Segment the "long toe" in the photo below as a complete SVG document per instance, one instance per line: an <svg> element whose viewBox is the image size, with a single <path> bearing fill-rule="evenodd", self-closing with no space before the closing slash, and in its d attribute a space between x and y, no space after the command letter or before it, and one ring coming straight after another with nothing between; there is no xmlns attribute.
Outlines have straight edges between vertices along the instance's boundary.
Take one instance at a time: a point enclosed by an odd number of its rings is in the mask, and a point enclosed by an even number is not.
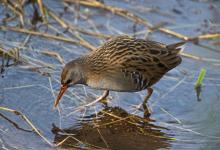
<svg viewBox="0 0 220 150"><path fill-rule="evenodd" d="M149 117L150 119L151 113L149 111L144 111L144 118L148 119Z"/></svg>
<svg viewBox="0 0 220 150"><path fill-rule="evenodd" d="M107 107L108 101L108 99L106 98L104 98L99 101L101 103L106 107Z"/></svg>
<svg viewBox="0 0 220 150"><path fill-rule="evenodd" d="M151 110L150 109L146 103L142 103L144 104L142 105L144 110L144 118L149 118L151 114Z"/></svg>

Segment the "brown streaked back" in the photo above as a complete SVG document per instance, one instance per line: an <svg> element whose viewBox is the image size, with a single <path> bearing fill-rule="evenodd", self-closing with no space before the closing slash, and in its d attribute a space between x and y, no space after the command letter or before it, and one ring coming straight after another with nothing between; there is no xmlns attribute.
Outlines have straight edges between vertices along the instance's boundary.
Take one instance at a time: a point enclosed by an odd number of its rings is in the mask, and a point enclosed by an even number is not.
<svg viewBox="0 0 220 150"><path fill-rule="evenodd" d="M98 49L87 56L87 64L93 74L97 74L102 81L102 85L97 79L94 84L95 88L100 88L113 90L120 91L136 91L144 89L152 85L158 81L165 73L174 68L181 63L181 58L178 53L182 49L178 47L183 46L184 42L174 44L166 45L162 43L140 39L133 38L126 36L119 36L114 38L113 38L100 47ZM90 86L93 86L91 81L89 82Z"/></svg>

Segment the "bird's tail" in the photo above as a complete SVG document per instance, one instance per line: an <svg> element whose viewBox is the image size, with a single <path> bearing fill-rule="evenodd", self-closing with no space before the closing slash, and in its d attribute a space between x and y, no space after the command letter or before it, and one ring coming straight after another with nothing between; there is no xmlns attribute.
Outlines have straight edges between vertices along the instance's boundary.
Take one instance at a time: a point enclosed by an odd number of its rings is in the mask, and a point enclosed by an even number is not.
<svg viewBox="0 0 220 150"><path fill-rule="evenodd" d="M185 42L178 42L180 43L176 43L168 45L166 47L169 52L169 55L166 55L163 59L163 60L169 69L169 70L176 67L177 66L182 62L182 59L180 55L179 54L180 51L183 50Z"/></svg>
<svg viewBox="0 0 220 150"><path fill-rule="evenodd" d="M171 53L175 53L178 54L180 51L184 49L184 44L187 42L182 41L184 42L180 42L168 45L165 47L169 50L173 52Z"/></svg>

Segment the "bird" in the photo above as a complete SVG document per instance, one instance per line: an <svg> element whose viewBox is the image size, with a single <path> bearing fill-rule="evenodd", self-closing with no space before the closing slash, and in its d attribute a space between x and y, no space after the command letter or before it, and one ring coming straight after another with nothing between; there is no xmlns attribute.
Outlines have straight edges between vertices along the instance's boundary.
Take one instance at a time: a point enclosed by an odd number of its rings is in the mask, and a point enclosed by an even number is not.
<svg viewBox="0 0 220 150"><path fill-rule="evenodd" d="M104 90L104 92L97 100L99 101L105 99L109 95L109 91L126 92L136 92L146 90L147 94L144 99L142 104L144 109L144 114L149 117L151 113L150 109L148 108L147 101L151 96L153 92L152 86L156 83L169 71L179 65L182 61L180 54L179 54L185 42L183 41L173 44L167 45L159 42L148 40L131 37L124 35L120 35L111 38L102 45L95 50L76 59L72 60L65 65L62 71L61 76L61 86L60 91L54 104L54 107L57 107L61 98L67 89L77 84L81 84L100 90Z"/></svg>

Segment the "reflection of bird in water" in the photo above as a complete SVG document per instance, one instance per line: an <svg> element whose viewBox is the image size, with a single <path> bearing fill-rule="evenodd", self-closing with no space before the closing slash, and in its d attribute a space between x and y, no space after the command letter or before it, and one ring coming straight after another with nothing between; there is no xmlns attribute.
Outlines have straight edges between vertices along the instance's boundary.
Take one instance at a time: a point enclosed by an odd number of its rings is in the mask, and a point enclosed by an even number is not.
<svg viewBox="0 0 220 150"><path fill-rule="evenodd" d="M150 87L161 79L164 74L175 67L181 63L181 58L178 54L181 49L178 47L183 46L184 42L168 45L157 42L140 39L133 38L126 36L118 36L110 40L96 50L90 53L75 60L73 60L66 64L62 72L61 77L61 82L62 86L59 94L55 102L55 106L57 106L62 96L67 88L76 84L82 84L90 86L99 89L106 90L102 96L98 100L106 98L109 94L109 90L125 92L134 92L143 90L147 88L148 94L144 100L143 105L146 115L149 116L150 112L147 107L146 103L153 91Z"/></svg>
<svg viewBox="0 0 220 150"><path fill-rule="evenodd" d="M155 125L147 119L142 118L138 116L129 114L124 110L120 108L116 107L112 108L108 107L98 113L90 115L85 118L80 118L83 120L79 120L79 124L76 126L62 130L55 127L52 130L55 135L54 142L57 144L62 141L70 135L73 135L73 138L68 138L61 146L68 149L72 147L76 147L77 146L86 148L90 149L91 148L100 148L107 149L105 148L116 150L129 150L127 149L136 150L144 150L148 149L153 150L164 148L168 149L170 146L169 142L170 138L166 134L161 131L166 130L166 128Z"/></svg>

